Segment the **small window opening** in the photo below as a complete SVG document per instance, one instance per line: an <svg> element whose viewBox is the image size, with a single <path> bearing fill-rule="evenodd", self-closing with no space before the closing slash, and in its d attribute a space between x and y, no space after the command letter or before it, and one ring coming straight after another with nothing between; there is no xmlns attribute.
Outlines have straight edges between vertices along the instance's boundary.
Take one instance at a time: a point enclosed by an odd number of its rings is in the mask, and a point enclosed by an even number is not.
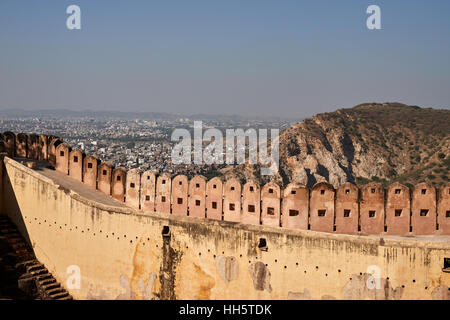
<svg viewBox="0 0 450 320"><path fill-rule="evenodd" d="M74 156L73 161L74 163L78 163L78 156Z"/></svg>
<svg viewBox="0 0 450 320"><path fill-rule="evenodd" d="M248 212L253 213L255 212L255 206L253 205L248 205Z"/></svg>
<svg viewBox="0 0 450 320"><path fill-rule="evenodd" d="M146 195L145 199L146 201L150 201L150 196L148 195Z"/></svg>
<svg viewBox="0 0 450 320"><path fill-rule="evenodd" d="M268 251L267 242L265 238L260 238L259 241L258 248L263 251Z"/></svg>
<svg viewBox="0 0 450 320"><path fill-rule="evenodd" d="M345 194L350 194L350 190L348 189L346 189L345 192Z"/></svg>
<svg viewBox="0 0 450 320"><path fill-rule="evenodd" d="M235 211L235 204L234 203L230 203L229 206L229 210L231 211Z"/></svg>
<svg viewBox="0 0 450 320"><path fill-rule="evenodd" d="M395 194L400 194L401 193L401 189L395 189Z"/></svg>
<svg viewBox="0 0 450 320"><path fill-rule="evenodd" d="M196 188L199 188L200 186L201 185L197 183L196 186Z"/></svg>
<svg viewBox="0 0 450 320"><path fill-rule="evenodd" d="M369 213L369 218L374 218L376 213L376 211L372 210L370 210Z"/></svg>
<svg viewBox="0 0 450 320"><path fill-rule="evenodd" d="M103 170L103 175L107 175L107 170Z"/></svg>
<svg viewBox="0 0 450 320"><path fill-rule="evenodd" d="M350 217L351 210L347 209L345 209L344 212L344 217L346 218Z"/></svg>
<svg viewBox="0 0 450 320"><path fill-rule="evenodd" d="M291 193L291 194L295 195L296 194L296 190L292 190Z"/></svg>
<svg viewBox="0 0 450 320"><path fill-rule="evenodd" d="M273 189L271 188L269 188L269 193L273 194L271 193L273 193Z"/></svg>
<svg viewBox="0 0 450 320"><path fill-rule="evenodd" d="M231 191L234 191L235 189L235 187L233 185L231 188Z"/></svg>
<svg viewBox="0 0 450 320"><path fill-rule="evenodd" d="M273 207L268 207L267 210L267 215L274 215L275 213L275 211Z"/></svg>
<svg viewBox="0 0 450 320"><path fill-rule="evenodd" d="M450 258L446 257L444 258L444 262L443 271L449 273L450 273Z"/></svg>
<svg viewBox="0 0 450 320"><path fill-rule="evenodd" d="M133 188L135 188L135 183L130 183L130 187Z"/></svg>
<svg viewBox="0 0 450 320"><path fill-rule="evenodd" d="M166 184L166 180L163 179L162 182L162 184Z"/></svg>
<svg viewBox="0 0 450 320"><path fill-rule="evenodd" d="M213 209L217 209L217 202L212 202L212 207Z"/></svg>
<svg viewBox="0 0 450 320"><path fill-rule="evenodd" d="M171 235L169 226L163 226L162 235L164 237L170 237L170 235Z"/></svg>
<svg viewBox="0 0 450 320"><path fill-rule="evenodd" d="M395 217L400 217L402 214L402 209L396 209L395 212Z"/></svg>
<svg viewBox="0 0 450 320"><path fill-rule="evenodd" d="M322 196L323 195L325 194L325 190L321 190L320 192Z"/></svg>
<svg viewBox="0 0 450 320"><path fill-rule="evenodd" d="M164 196L161 197L161 202L166 202L166 197Z"/></svg>
<svg viewBox="0 0 450 320"><path fill-rule="evenodd" d="M289 212L289 216L297 216L299 215L299 211L297 210L290 209Z"/></svg>
<svg viewBox="0 0 450 320"><path fill-rule="evenodd" d="M148 174L147 179L148 180L150 180L150 176Z"/></svg>
<svg viewBox="0 0 450 320"><path fill-rule="evenodd" d="M429 210L427 209L421 209L420 214L420 216L424 217L428 215Z"/></svg>
<svg viewBox="0 0 450 320"><path fill-rule="evenodd" d="M181 198L177 198L177 204L183 204L183 199Z"/></svg>
<svg viewBox="0 0 450 320"><path fill-rule="evenodd" d="M449 210L447 211L446 212L446 218L450 218L450 210Z"/></svg>
<svg viewBox="0 0 450 320"><path fill-rule="evenodd" d="M421 192L422 195L425 195L426 193L426 189L422 189Z"/></svg>
<svg viewBox="0 0 450 320"><path fill-rule="evenodd" d="M251 185L249 189L252 193L254 191L254 187L252 186Z"/></svg>
<svg viewBox="0 0 450 320"><path fill-rule="evenodd" d="M60 156L64 156L64 151L60 151Z"/></svg>
<svg viewBox="0 0 450 320"><path fill-rule="evenodd" d="M92 169L93 166L92 163L89 162L87 166L88 166L89 169Z"/></svg>
<svg viewBox="0 0 450 320"><path fill-rule="evenodd" d="M201 202L200 200L196 200L195 203L196 206L200 206Z"/></svg>
<svg viewBox="0 0 450 320"><path fill-rule="evenodd" d="M374 189L373 187L371 190L371 193L375 193L376 191L375 187Z"/></svg>
<svg viewBox="0 0 450 320"><path fill-rule="evenodd" d="M215 183L213 186L213 189L216 189L217 187L217 185Z"/></svg>
<svg viewBox="0 0 450 320"><path fill-rule="evenodd" d="M326 210L318 210L318 216L320 217L324 217L326 214Z"/></svg>
<svg viewBox="0 0 450 320"><path fill-rule="evenodd" d="M117 181L121 181L121 176L117 176Z"/></svg>

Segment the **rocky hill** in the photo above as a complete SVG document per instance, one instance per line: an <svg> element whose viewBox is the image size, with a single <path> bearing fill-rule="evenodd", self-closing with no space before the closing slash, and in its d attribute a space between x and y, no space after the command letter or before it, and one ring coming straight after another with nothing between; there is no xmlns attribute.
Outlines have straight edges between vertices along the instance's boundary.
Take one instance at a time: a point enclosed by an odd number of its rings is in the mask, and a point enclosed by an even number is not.
<svg viewBox="0 0 450 320"><path fill-rule="evenodd" d="M326 180L336 187L348 181L361 185L370 181L380 181L386 184L397 181L407 184L413 184L424 181L439 185L449 181L450 159L450 110L439 110L395 103L369 103L329 113L319 114L303 121L284 131L280 136L280 173L274 177L260 177L257 166L244 165L226 168L221 172L226 176L237 176L243 179L253 178L263 183L270 179L284 185L292 181L312 186L317 182Z"/></svg>

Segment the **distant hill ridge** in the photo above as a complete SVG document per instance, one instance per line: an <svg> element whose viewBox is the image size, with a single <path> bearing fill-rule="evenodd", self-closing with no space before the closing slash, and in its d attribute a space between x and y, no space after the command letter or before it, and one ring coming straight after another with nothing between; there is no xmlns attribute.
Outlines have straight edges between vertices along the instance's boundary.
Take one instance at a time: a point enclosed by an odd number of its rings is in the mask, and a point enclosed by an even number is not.
<svg viewBox="0 0 450 320"><path fill-rule="evenodd" d="M280 136L280 171L274 180L283 185L292 181L311 186L320 181L327 181L336 187L348 181L358 184L362 184L372 181L380 181L386 184L396 181L407 184L415 184L419 182L430 182L438 186L449 181L450 157L450 110L440 110L406 105L399 103L364 103L351 108L341 109L334 112L320 114L299 123L284 131ZM271 178L261 178L255 166L243 165L234 168L228 167L223 170L223 174L237 176L243 179L253 178L260 181Z"/></svg>

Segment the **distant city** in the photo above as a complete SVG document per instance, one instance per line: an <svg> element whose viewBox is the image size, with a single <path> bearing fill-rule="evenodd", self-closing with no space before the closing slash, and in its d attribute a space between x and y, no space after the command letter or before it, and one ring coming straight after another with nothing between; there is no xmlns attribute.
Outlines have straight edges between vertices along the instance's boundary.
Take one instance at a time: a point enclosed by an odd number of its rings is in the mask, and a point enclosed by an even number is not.
<svg viewBox="0 0 450 320"><path fill-rule="evenodd" d="M171 133L178 128L183 128L193 132L194 121L201 120L205 129L213 127L223 132L227 129L239 128L268 129L277 129L281 132L300 120L289 119L251 118L236 116L222 116L198 115L190 116L155 113L132 113L118 112L106 114L102 112L78 112L62 110L47 110L28 112L24 110L0 110L0 132L8 131L40 134L44 133L59 136L74 149L80 149L89 155L93 155L104 161L109 161L118 166L124 167L128 169L137 168L143 171L150 170L175 174L184 174L191 176L198 174L203 174L208 178L220 175L219 170L227 165L205 165L186 164L174 165L171 161L171 150L176 142L171 141Z"/></svg>

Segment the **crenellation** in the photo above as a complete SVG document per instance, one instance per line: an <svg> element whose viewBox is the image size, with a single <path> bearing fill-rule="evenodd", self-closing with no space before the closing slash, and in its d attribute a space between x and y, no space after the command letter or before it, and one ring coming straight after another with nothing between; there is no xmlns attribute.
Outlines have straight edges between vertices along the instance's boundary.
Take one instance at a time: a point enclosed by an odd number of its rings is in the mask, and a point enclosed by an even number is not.
<svg viewBox="0 0 450 320"><path fill-rule="evenodd" d="M178 175L172 179L171 198L171 210L172 214L176 215L187 216L188 204L188 183L189 185L188 178L184 175Z"/></svg>
<svg viewBox="0 0 450 320"><path fill-rule="evenodd" d="M111 195L111 184L113 165L109 162L101 162L98 166L98 172L97 176L98 182L98 190L108 195Z"/></svg>
<svg viewBox="0 0 450 320"><path fill-rule="evenodd" d="M335 191L332 185L326 182L319 182L314 185L311 191L310 206L310 226L312 231L330 232L334 232L334 224L335 206L334 202L335 196Z"/></svg>
<svg viewBox="0 0 450 320"><path fill-rule="evenodd" d="M188 192L189 196L188 204L189 216L204 218L206 218L206 212L205 214L206 204L206 177L198 175L192 178L189 182L189 188Z"/></svg>
<svg viewBox="0 0 450 320"><path fill-rule="evenodd" d="M141 209L140 202L140 197L141 177L141 173L139 169L132 169L127 171L126 176L126 190L125 201L126 205L136 209Z"/></svg>
<svg viewBox="0 0 450 320"><path fill-rule="evenodd" d="M450 183L444 185L439 189L438 206L438 227L439 225L438 233L444 235L450 235Z"/></svg>
<svg viewBox="0 0 450 320"><path fill-rule="evenodd" d="M392 235L408 235L410 231L409 229L410 223L411 210L410 201L410 192L409 188L397 182L389 186L387 191L386 214L386 233Z"/></svg>
<svg viewBox="0 0 450 320"><path fill-rule="evenodd" d="M155 208L155 211L170 214L171 212L171 176L167 173L163 173L157 177L156 184Z"/></svg>
<svg viewBox="0 0 450 320"><path fill-rule="evenodd" d="M411 220L412 234L417 235L424 235L436 233L437 216L436 215L436 189L431 185L427 183L420 183L415 186L413 193L412 200L412 213Z"/></svg>
<svg viewBox="0 0 450 320"><path fill-rule="evenodd" d="M156 176L154 172L149 170L144 172L141 177L140 198L140 205L141 209L145 212L154 212L155 208L156 180Z"/></svg>
<svg viewBox="0 0 450 320"><path fill-rule="evenodd" d="M309 190L306 186L299 184L295 183L291 183L286 186L283 192L281 225L284 227L294 229L308 230L309 220Z"/></svg>
<svg viewBox="0 0 450 320"><path fill-rule="evenodd" d="M117 167L115 168L114 168L112 173L111 192L112 197L121 202L125 202L125 195L127 173L126 169L121 167Z"/></svg>
<svg viewBox="0 0 450 320"><path fill-rule="evenodd" d="M381 234L384 232L385 212L385 192L383 187L380 183L372 182L363 186L361 191L360 214L360 225L362 234Z"/></svg>
<svg viewBox="0 0 450 320"><path fill-rule="evenodd" d="M98 167L100 162L96 157L92 156L86 156L83 161L83 183L93 189L97 189L97 181Z"/></svg>
<svg viewBox="0 0 450 320"><path fill-rule="evenodd" d="M336 233L347 234L358 234L359 220L359 190L356 185L349 182L347 182L341 186L337 189L336 202L336 208L335 212L336 216L335 220L336 228Z"/></svg>
<svg viewBox="0 0 450 320"><path fill-rule="evenodd" d="M274 181L261 186L255 181L249 180L242 186L238 179L232 178L224 182L218 176L209 180L202 176L195 176L189 180L185 175L178 175L172 179L169 173L142 172L136 169L115 168L113 164L99 161L96 157L87 155L77 149L73 150L58 137L32 134L20 134L16 136L11 132L4 132L0 137L0 150L9 156L26 157L32 160L47 160L56 170L108 195L130 207L146 212L155 212L184 216L189 216L259 225L278 226L289 229L298 229L332 233L370 235L450 235L450 183L443 185L438 191L431 185L424 183L417 184L412 193L408 187L398 183L393 183L385 190L381 184L373 182L360 188L348 182L335 189L327 182L317 183L311 190L303 185L290 183L282 190Z"/></svg>
<svg viewBox="0 0 450 320"><path fill-rule="evenodd" d="M260 185L256 181L250 180L245 183L243 187L242 196L243 201L241 221L242 223L259 225L261 221L261 194Z"/></svg>
<svg viewBox="0 0 450 320"><path fill-rule="evenodd" d="M261 215L261 222L263 225L280 227L280 222L281 190L278 184L273 182L269 182L263 186L261 193L261 208L262 206Z"/></svg>
<svg viewBox="0 0 450 320"><path fill-rule="evenodd" d="M241 188L242 190L241 184L239 180L235 178L232 178L226 181L223 189L224 194L223 195L224 199L223 204L223 217L224 221L239 222L241 221Z"/></svg>
<svg viewBox="0 0 450 320"><path fill-rule="evenodd" d="M206 183L206 217L209 219L222 220L223 214L223 184L222 180L218 177L214 177Z"/></svg>
<svg viewBox="0 0 450 320"><path fill-rule="evenodd" d="M70 151L69 168L69 176L81 182L83 182L83 164L85 156L85 155L82 151L78 149L73 149L75 150Z"/></svg>
<svg viewBox="0 0 450 320"><path fill-rule="evenodd" d="M18 133L16 137L15 148L16 146L15 152L15 156L18 157L23 158L27 158L27 154L28 136L24 133Z"/></svg>
<svg viewBox="0 0 450 320"><path fill-rule="evenodd" d="M65 143L60 143L56 148L55 152L56 164L55 169L58 171L67 175L69 174L69 162L70 154L71 150L69 145Z"/></svg>

